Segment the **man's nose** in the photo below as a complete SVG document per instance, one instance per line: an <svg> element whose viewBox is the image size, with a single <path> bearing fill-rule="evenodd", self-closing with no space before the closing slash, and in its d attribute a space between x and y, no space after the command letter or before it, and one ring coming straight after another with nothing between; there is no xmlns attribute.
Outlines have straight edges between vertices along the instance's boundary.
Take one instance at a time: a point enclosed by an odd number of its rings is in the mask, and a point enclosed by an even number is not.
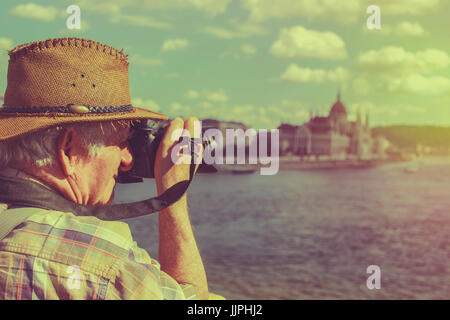
<svg viewBox="0 0 450 320"><path fill-rule="evenodd" d="M131 153L129 145L127 143L127 146L121 149L121 159L120 170L123 171L128 171L133 167L134 161L132 153Z"/></svg>

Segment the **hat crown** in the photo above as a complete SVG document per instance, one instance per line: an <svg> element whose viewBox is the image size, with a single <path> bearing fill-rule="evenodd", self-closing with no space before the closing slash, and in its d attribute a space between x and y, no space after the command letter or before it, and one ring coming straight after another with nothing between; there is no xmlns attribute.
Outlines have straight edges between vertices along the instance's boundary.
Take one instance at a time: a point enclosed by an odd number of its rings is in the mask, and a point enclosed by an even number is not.
<svg viewBox="0 0 450 320"><path fill-rule="evenodd" d="M20 45L9 51L10 59L8 69L8 81L4 99L4 105L14 107L58 107L70 105L105 106L121 106L130 104L128 69L127 55L109 46L91 40L76 38L60 38L40 41Z"/></svg>

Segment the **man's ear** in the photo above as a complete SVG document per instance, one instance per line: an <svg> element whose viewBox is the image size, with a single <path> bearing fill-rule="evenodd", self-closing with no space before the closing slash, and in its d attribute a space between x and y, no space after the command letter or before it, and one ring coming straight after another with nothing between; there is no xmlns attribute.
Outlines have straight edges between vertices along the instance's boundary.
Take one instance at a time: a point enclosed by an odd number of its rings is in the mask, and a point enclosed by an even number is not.
<svg viewBox="0 0 450 320"><path fill-rule="evenodd" d="M76 137L76 134L73 128L67 128L58 136L57 156L60 164L63 171L66 176L72 176L74 169L75 158L74 155L74 146Z"/></svg>

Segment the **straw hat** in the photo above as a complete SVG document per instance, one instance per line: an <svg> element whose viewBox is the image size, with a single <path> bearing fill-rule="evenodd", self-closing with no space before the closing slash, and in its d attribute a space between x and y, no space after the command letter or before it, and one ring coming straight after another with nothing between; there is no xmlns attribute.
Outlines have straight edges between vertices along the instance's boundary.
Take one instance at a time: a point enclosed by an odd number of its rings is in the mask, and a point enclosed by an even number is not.
<svg viewBox="0 0 450 320"><path fill-rule="evenodd" d="M4 98L4 105L0 109L0 141L20 136L29 133L51 127L71 123L122 120L153 119L168 119L165 115L132 106L130 99L127 55L113 48L95 41L76 38L57 38L20 45L8 52L10 59L8 69L7 86Z"/></svg>

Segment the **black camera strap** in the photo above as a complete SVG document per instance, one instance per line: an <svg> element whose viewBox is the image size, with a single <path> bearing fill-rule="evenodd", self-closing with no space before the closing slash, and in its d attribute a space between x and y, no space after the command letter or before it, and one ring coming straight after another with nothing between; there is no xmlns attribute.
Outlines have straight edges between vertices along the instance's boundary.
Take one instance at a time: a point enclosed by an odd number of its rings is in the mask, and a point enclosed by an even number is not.
<svg viewBox="0 0 450 320"><path fill-rule="evenodd" d="M138 217L159 211L173 204L177 201L184 195L193 179L195 172L197 155L195 151L195 139L190 139L190 146L191 162L190 167L189 180L180 181L168 189L159 196L138 202L101 206L81 205L67 199L59 193L49 189L38 183L31 181L0 176L0 202L9 204L18 207L35 207L50 210L54 210L66 212L71 212L78 216L94 216L103 220L118 220Z"/></svg>

